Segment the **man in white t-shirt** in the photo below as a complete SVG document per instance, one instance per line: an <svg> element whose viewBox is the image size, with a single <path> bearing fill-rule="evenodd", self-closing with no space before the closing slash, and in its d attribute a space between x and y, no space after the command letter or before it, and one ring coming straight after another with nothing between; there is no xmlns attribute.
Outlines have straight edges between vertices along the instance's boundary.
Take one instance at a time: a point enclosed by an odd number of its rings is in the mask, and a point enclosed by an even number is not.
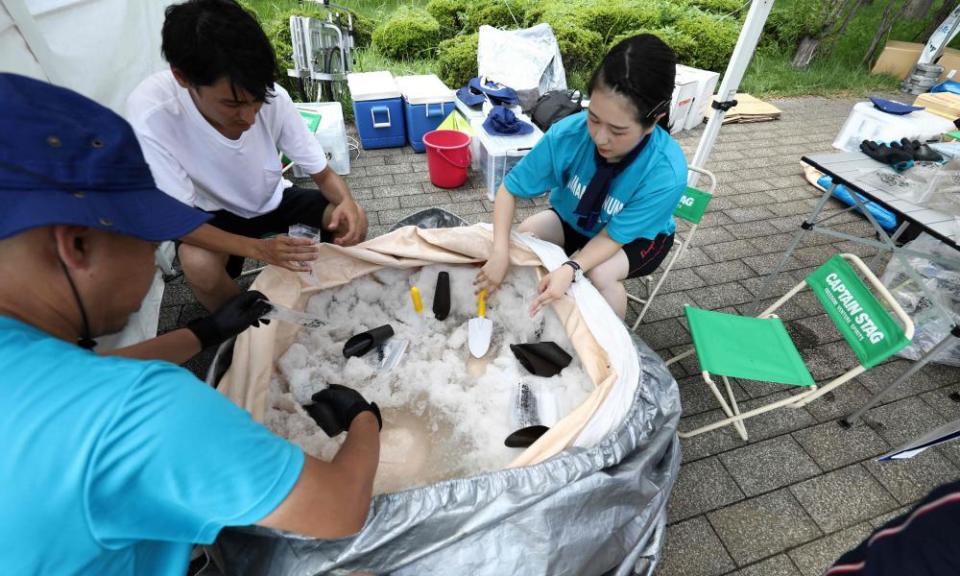
<svg viewBox="0 0 960 576"><path fill-rule="evenodd" d="M235 283L245 256L295 270L304 270L317 254L316 245L307 239L286 236L290 224L306 224L323 230L322 240L348 246L364 240L367 228L366 215L353 199L345 182L329 167L322 147L308 130L286 90L274 84L276 65L274 51L256 19L231 0L192 0L168 7L162 33L162 51L171 68L148 77L131 93L126 111L159 188L182 202L213 214L211 221L180 240L179 257L186 278L200 303L213 311L240 290ZM320 190L292 187L282 178L279 150L309 173Z"/></svg>

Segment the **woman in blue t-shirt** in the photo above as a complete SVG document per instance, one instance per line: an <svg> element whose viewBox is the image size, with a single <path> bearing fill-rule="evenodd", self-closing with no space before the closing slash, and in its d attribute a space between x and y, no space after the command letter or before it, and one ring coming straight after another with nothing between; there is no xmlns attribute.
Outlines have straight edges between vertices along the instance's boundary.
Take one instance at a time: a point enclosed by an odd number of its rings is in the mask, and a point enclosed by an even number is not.
<svg viewBox="0 0 960 576"><path fill-rule="evenodd" d="M475 281L478 290L495 291L509 268L509 237L517 198L530 198L549 193L550 208L527 218L518 229L559 245L573 258L543 278L530 311L531 315L566 292L572 282L585 273L621 318L625 316L627 301L623 279L651 274L665 258L672 246L675 226L672 214L686 185L687 167L682 150L665 129L675 78L676 54L656 36L643 34L622 41L609 52L590 80L590 110L566 118L553 125L541 140L508 174L496 195L494 214L494 248Z"/></svg>

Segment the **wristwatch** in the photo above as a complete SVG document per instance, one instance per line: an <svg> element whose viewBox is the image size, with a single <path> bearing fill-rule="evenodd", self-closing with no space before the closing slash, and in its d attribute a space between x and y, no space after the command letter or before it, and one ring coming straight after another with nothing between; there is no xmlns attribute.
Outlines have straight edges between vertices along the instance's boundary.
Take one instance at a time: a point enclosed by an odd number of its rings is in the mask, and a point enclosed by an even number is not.
<svg viewBox="0 0 960 576"><path fill-rule="evenodd" d="M573 282L579 281L583 276L583 271L580 265L576 261L572 260L568 260L561 265L569 265L574 271Z"/></svg>

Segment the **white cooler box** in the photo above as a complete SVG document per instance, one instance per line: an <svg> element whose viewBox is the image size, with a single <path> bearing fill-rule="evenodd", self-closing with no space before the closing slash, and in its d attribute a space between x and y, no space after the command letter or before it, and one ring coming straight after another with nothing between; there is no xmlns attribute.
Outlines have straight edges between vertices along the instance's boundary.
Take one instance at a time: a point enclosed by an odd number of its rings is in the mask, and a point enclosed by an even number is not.
<svg viewBox="0 0 960 576"><path fill-rule="evenodd" d="M320 120L314 131L314 135L323 148L330 166L338 175L348 175L350 171L350 159L341 104L337 102L316 102L314 103L297 103L296 108L301 111L308 128L314 121L315 115L320 115ZM311 176L294 163L293 174L300 178Z"/></svg>
<svg viewBox="0 0 960 576"><path fill-rule="evenodd" d="M475 132L474 138L479 140L479 152L477 161L487 190L487 198L493 202L497 191L505 176L537 143L543 137L543 132L536 127L526 115L518 114L517 118L532 125L534 129L531 133L524 135L494 136L488 133L483 127L483 120L474 120L470 123Z"/></svg>
<svg viewBox="0 0 960 576"><path fill-rule="evenodd" d="M852 152L859 151L859 146L863 140L886 142L898 141L903 138L924 141L932 139L955 129L953 122L940 116L925 111L915 111L905 115L897 115L886 113L878 109L870 102L860 102L855 105L833 144L834 148Z"/></svg>

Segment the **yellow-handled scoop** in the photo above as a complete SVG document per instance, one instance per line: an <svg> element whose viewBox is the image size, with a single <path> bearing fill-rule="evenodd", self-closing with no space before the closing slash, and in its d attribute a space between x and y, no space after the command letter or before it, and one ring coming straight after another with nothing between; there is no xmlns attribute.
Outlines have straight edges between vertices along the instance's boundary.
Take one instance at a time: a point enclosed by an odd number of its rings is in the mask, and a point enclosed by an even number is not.
<svg viewBox="0 0 960 576"><path fill-rule="evenodd" d="M488 351L492 335L492 321L486 317L486 290L481 290L478 295L477 304L477 317L470 320L468 324L468 344L471 354L476 358L482 358Z"/></svg>
<svg viewBox="0 0 960 576"><path fill-rule="evenodd" d="M410 291L411 298L414 309L417 315L422 315L423 307L421 295L418 287L414 286L411 286Z"/></svg>

